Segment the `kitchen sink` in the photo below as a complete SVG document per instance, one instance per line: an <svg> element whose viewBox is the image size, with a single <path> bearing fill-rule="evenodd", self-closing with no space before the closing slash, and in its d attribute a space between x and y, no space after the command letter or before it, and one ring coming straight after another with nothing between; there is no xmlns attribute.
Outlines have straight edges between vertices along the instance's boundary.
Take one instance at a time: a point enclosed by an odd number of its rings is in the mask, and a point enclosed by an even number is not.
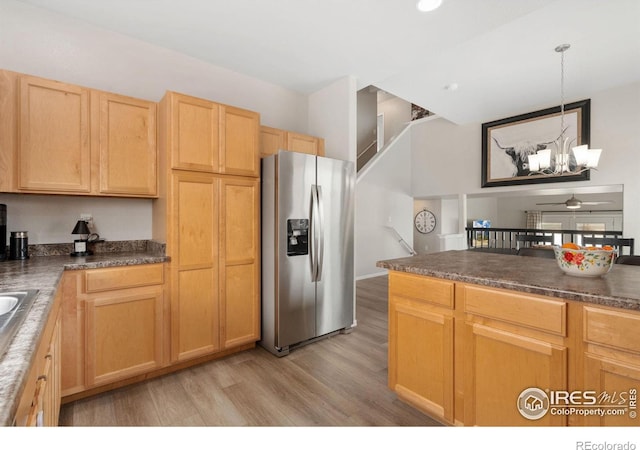
<svg viewBox="0 0 640 450"><path fill-rule="evenodd" d="M3 315L12 311L17 305L19 301L19 297L14 295L9 295L5 296L0 296L0 315Z"/></svg>
<svg viewBox="0 0 640 450"><path fill-rule="evenodd" d="M26 317L39 291L35 289L29 290L5 291L0 291L0 358L4 354L8 346Z"/></svg>

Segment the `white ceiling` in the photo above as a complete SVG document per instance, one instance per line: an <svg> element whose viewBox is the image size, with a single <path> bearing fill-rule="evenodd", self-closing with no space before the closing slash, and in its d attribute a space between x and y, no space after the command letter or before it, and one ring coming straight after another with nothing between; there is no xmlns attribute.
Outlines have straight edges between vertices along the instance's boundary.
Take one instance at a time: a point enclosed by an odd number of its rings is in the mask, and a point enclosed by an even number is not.
<svg viewBox="0 0 640 450"><path fill-rule="evenodd" d="M440 9L430 13L419 13L415 7L416 0L20 0L28 3L160 46L164 47L303 93L311 93L347 75L356 77L360 89L372 85L425 108L456 123L481 123L560 104L560 55L553 50L558 44L569 43L572 47L565 55L565 102L588 98L592 93L640 80L640 0L444 0ZM443 87L453 83L459 86L454 92Z"/></svg>

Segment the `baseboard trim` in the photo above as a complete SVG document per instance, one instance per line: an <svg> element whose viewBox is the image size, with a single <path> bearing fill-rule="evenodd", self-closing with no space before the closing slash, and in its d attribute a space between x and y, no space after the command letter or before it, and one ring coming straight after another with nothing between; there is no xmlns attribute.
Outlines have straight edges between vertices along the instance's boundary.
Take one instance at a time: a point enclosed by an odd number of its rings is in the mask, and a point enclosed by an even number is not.
<svg viewBox="0 0 640 450"><path fill-rule="evenodd" d="M386 272L377 272L372 274L368 274L356 277L356 281L362 280L365 279L378 277L382 276L386 276L388 275L388 271L384 271Z"/></svg>

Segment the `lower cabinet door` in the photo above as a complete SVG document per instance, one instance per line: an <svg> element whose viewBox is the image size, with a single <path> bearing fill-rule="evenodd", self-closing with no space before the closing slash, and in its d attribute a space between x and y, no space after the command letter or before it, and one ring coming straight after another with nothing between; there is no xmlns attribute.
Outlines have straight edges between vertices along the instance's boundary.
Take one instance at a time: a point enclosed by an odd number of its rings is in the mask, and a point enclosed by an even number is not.
<svg viewBox="0 0 640 450"><path fill-rule="evenodd" d="M565 347L541 340L523 336L519 333L507 331L479 324L467 324L467 331L465 367L464 420L465 426L546 426L567 424L566 416L551 414L544 400L545 390L567 390L567 351Z"/></svg>
<svg viewBox="0 0 640 450"><path fill-rule="evenodd" d="M227 349L258 341L260 337L260 309L259 220L260 197L259 182L252 180L237 178L227 178L221 181L220 253L221 257L220 273L221 297L220 308L221 316L220 320L222 341L222 348Z"/></svg>
<svg viewBox="0 0 640 450"><path fill-rule="evenodd" d="M113 382L161 367L163 362L163 293L160 287L138 289L124 296L122 293L91 298L86 303L86 324L87 340L86 353L87 385L92 386Z"/></svg>
<svg viewBox="0 0 640 450"><path fill-rule="evenodd" d="M450 423L454 421L454 366L453 362L454 328L454 320L450 312L440 313L435 310L426 310L401 301L391 300L389 313L389 386L400 398L427 413Z"/></svg>
<svg viewBox="0 0 640 450"><path fill-rule="evenodd" d="M637 401L640 384L640 366L631 363L587 353L585 357L585 390L595 391L599 408L602 414L585 415L585 426L640 426L639 409Z"/></svg>

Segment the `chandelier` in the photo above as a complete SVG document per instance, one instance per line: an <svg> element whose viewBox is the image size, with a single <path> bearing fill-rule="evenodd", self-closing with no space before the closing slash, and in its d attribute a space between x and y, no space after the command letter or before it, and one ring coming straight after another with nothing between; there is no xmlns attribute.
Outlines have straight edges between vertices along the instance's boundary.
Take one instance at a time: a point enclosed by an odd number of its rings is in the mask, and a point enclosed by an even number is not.
<svg viewBox="0 0 640 450"><path fill-rule="evenodd" d="M571 147L574 143L575 139L571 139L566 136L567 127L565 125L564 88L564 53L570 48L570 44L561 44L555 48L555 51L561 54L561 78L560 133L559 138L552 142L553 146L551 149L548 145L545 149L539 150L534 154L528 155L530 175L549 175L553 176L566 175L577 175L591 169L597 169L600 156L602 149L589 149L587 145L583 145Z"/></svg>

